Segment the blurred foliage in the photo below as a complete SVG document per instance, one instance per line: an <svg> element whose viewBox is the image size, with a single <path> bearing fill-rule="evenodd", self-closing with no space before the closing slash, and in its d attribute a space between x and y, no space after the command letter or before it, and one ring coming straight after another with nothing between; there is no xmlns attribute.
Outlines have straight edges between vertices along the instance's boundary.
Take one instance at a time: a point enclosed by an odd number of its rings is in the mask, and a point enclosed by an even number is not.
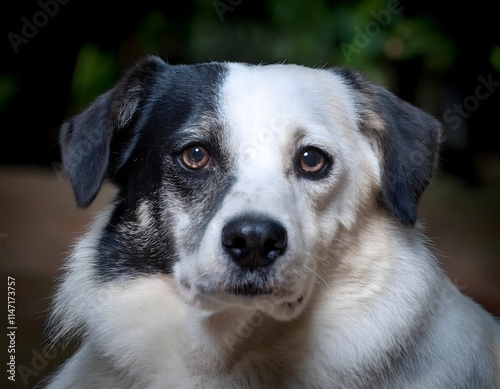
<svg viewBox="0 0 500 389"><path fill-rule="evenodd" d="M71 86L71 92L73 99L72 104L76 110L86 106L98 95L102 93L111 87L117 75L118 65L116 57L110 53L99 49L96 45L88 43L81 48L75 65Z"/></svg>
<svg viewBox="0 0 500 389"><path fill-rule="evenodd" d="M178 31L175 37L175 16L157 9L151 11L138 26L134 36L121 48L127 52L125 59L144 54L156 54L168 59L168 52L182 52L182 56L191 62L214 60L258 63L263 62L288 62L320 67L340 65L358 68L374 81L384 85L391 85L391 61L403 61L422 56L424 65L428 70L444 72L454 60L454 47L452 42L440 32L434 21L428 18L408 18L403 15L401 4L382 0L362 0L332 4L325 0L306 2L302 0L270 0L265 2L263 17L253 18L238 10L237 2L196 0L194 11L184 25L184 31ZM80 50L72 81L73 108L78 108L87 104L98 94L107 89L117 74L118 64L113 56L87 43Z"/></svg>
<svg viewBox="0 0 500 389"><path fill-rule="evenodd" d="M169 46L171 46L171 42L168 38L171 26L171 22L164 13L158 10L151 11L140 25L137 34L141 49L145 52L151 54L162 55Z"/></svg>
<svg viewBox="0 0 500 389"><path fill-rule="evenodd" d="M15 75L9 74L0 75L0 112L8 107L9 103L19 90L19 83L18 79Z"/></svg>
<svg viewBox="0 0 500 389"><path fill-rule="evenodd" d="M445 72L453 62L455 57L455 48L452 41L442 34L434 21L428 17L410 18L404 16L401 5L396 1L373 0L333 3L323 0L308 2L300 0L270 0L266 2L265 17L259 20L251 19L238 14L236 6L222 14L223 20L219 19L212 2L199 0L196 12L191 21L191 37L187 49L190 56L196 59L235 60L250 62L294 62L312 66L327 66L340 65L358 68L375 81L386 85L390 84L390 61L403 61L422 56L425 68L430 71Z"/></svg>
<svg viewBox="0 0 500 389"><path fill-rule="evenodd" d="M490 62L493 68L498 72L500 72L500 46L496 46L491 50L490 57Z"/></svg>
<svg viewBox="0 0 500 389"><path fill-rule="evenodd" d="M396 87L394 79L393 63L420 59L426 71L444 74L456 59L456 43L442 33L432 17L407 17L403 11L404 7L396 0L373 0L339 1L318 0L311 2L300 0L269 0L247 7L249 0L192 0L189 12L179 17L174 8L152 9L133 29L133 33L122 37L113 49L99 47L99 42L87 42L80 49L74 70L71 86L72 101L69 108L71 112L87 105L97 95L110 87L122 69L129 65L132 60L144 54L156 54L168 60L169 56L188 62L194 62L215 60L257 63L287 62L320 67L339 65L357 68L374 81L392 88ZM0 79L0 110L4 109L17 92L18 81L10 75L3 75ZM500 45L491 51L490 61L496 69L500 69Z"/></svg>
<svg viewBox="0 0 500 389"><path fill-rule="evenodd" d="M500 134L495 126L500 95L493 93L471 112L460 112L474 101L480 75L493 80L495 88L500 73L500 42L494 22L500 6L496 0L484 6L456 3L452 13L430 1L390 0L188 0L181 2L144 0L132 5L123 5L119 10L101 6L100 2L72 2L42 29L16 55L5 39L8 50L0 63L0 120L5 121L4 128L10 128L11 143L22 145L23 152L19 153L0 141L0 163L26 161L30 163L50 163L58 157L57 140L58 129L62 120L84 108L100 94L112 87L117 78L141 56L155 54L173 64L215 61L235 61L253 63L295 63L313 67L344 66L358 70L371 80L386 87L403 99L420 107L440 119L448 133L447 139L460 139L446 144L458 153L446 156L457 175L475 176L472 149L499 150ZM21 16L32 17L38 0L29 2L11 2L13 11L4 13L5 31L23 32ZM32 144L28 149L24 143L25 131L29 131ZM460 129L450 127L458 122Z"/></svg>

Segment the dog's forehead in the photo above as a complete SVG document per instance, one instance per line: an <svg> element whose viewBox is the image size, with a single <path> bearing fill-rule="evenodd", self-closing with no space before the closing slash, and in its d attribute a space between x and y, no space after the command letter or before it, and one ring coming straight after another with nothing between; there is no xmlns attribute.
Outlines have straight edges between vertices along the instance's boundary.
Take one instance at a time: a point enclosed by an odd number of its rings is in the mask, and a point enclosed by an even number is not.
<svg viewBox="0 0 500 389"><path fill-rule="evenodd" d="M295 65L270 65L260 66L231 63L221 89L220 109L225 121L233 131L237 131L240 139L245 134L251 139L271 137L274 143L286 142L299 132L309 134L325 136L349 130L355 125L357 118L352 90L341 76L332 71L320 69L313 69Z"/></svg>

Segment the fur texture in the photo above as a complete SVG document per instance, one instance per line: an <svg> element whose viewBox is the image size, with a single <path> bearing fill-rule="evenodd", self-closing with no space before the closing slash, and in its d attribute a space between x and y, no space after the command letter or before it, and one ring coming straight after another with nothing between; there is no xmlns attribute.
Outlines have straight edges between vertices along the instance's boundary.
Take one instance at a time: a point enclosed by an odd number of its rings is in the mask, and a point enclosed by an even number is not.
<svg viewBox="0 0 500 389"><path fill-rule="evenodd" d="M62 156L80 206L90 205L105 178L118 186L119 195L76 246L67 264L66 274L55 297L51 324L53 343L76 336L82 340L80 350L57 371L46 386L51 389L80 388L485 388L500 387L500 327L493 317L457 290L442 272L425 244L417 220L418 199L432 178L438 156L440 125L432 117L346 69L319 70L293 65L254 66L235 63L215 63L172 67L156 57L148 57L131 69L112 90L99 97L90 107L63 125L61 134Z"/></svg>

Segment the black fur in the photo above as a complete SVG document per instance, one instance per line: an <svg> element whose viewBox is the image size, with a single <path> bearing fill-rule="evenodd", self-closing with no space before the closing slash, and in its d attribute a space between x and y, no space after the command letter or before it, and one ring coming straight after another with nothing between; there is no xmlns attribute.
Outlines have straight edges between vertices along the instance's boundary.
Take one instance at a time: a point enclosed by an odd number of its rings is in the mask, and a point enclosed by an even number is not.
<svg viewBox="0 0 500 389"><path fill-rule="evenodd" d="M367 81L359 74L348 69L338 68L334 72L339 74L356 93L356 104L361 117L360 127L370 138L382 154L383 164L381 195L383 202L395 217L405 226L412 226L416 223L418 202L423 192L431 180L437 165L438 154L441 135L441 124L430 115L400 99L384 88L372 84ZM382 120L384 129L374 128L374 116Z"/></svg>
<svg viewBox="0 0 500 389"><path fill-rule="evenodd" d="M376 111L385 123L385 130L380 139L384 157L383 170L382 196L389 209L403 225L413 226L417 219L417 209L419 200L423 192L429 183L436 169L441 129L439 122L429 115L417 108L401 100L383 88L375 86L375 99L374 103Z"/></svg>
<svg viewBox="0 0 500 389"><path fill-rule="evenodd" d="M107 280L119 276L135 276L146 273L159 272L170 272L175 256L169 229L169 215L164 205L165 192L172 191L171 196L184 200L186 207L200 203L207 193L211 193L212 201L207 202L207 212L214 212L221 200L219 195L231 179L221 174L214 178L214 171L195 174L184 169L178 163L180 148L186 141L182 130L188 127L200 127L200 132L195 138L210 145L222 144L213 137L221 136L222 127L203 128L203 116L215 117L218 92L226 71L224 65L215 63L186 66L170 66L157 57L149 57L140 62L121 78L114 88L101 96L86 110L64 123L61 130L62 159L72 183L77 203L80 207L86 207L94 200L104 180L108 179L116 185L119 191L115 208L98 246L99 253L97 267L102 280ZM146 233L139 229L136 212L142 201L147 201L152 208L153 220ZM226 172L227 161L220 157L216 169ZM216 157L223 154L213 146L210 150ZM214 188L209 191L205 190L207 185Z"/></svg>
<svg viewBox="0 0 500 389"><path fill-rule="evenodd" d="M109 91L101 96L83 113L74 117L63 124L60 139L62 161L66 171L69 175L74 191L77 203L81 207L87 207L95 198L107 173L110 150L110 143L113 130L108 113L112 91Z"/></svg>
<svg viewBox="0 0 500 389"><path fill-rule="evenodd" d="M60 140L63 164L69 176L74 190L77 203L80 207L87 207L94 200L105 178L113 178L126 161L134 147L140 128L139 124L143 106L145 104L149 87L157 74L166 71L167 65L157 57L148 57L139 63L124 76L114 88L97 98L93 104L80 114L72 118L62 125Z"/></svg>

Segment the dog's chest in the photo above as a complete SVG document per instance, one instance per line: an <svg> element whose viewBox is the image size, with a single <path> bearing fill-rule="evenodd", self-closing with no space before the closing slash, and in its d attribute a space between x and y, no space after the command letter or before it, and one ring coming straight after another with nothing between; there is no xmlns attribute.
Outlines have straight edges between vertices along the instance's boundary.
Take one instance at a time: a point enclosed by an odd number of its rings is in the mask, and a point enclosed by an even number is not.
<svg viewBox="0 0 500 389"><path fill-rule="evenodd" d="M205 326L199 323L184 325L182 337L178 337L177 362L168 364L170 368L160 380L165 385L165 380L177 385L183 381L182 387L217 388L227 388L231 387L246 388L284 387L291 388L316 387L328 387L332 381L332 368L327 364L328 342L316 342L320 335L308 332L312 330L300 322L293 325L284 325L278 329L268 325L265 321L261 322L254 318L253 322L238 320L232 322L236 325L216 329Z"/></svg>

